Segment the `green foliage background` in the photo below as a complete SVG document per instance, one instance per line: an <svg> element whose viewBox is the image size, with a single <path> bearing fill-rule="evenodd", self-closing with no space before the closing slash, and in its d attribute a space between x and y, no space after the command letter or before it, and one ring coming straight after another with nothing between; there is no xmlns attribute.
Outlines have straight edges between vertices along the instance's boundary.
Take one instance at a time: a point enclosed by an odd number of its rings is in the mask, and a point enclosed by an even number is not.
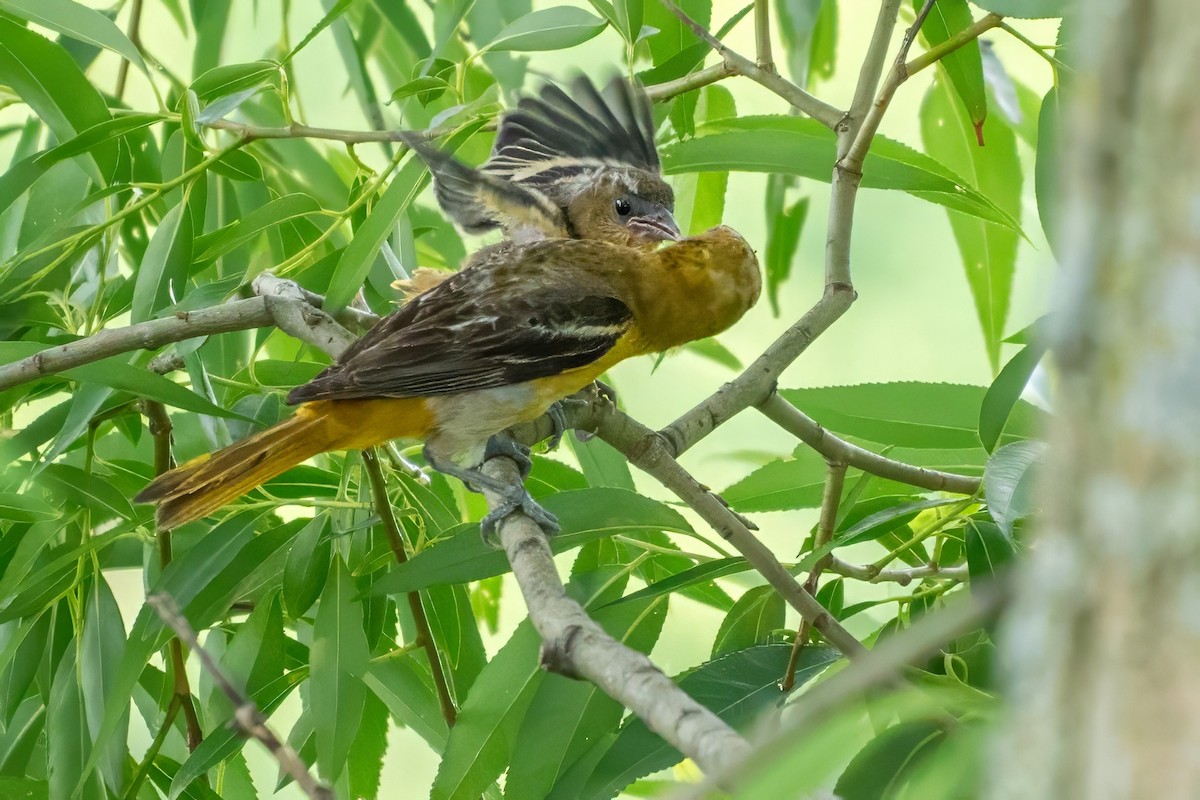
<svg viewBox="0 0 1200 800"><path fill-rule="evenodd" d="M121 356L0 392L0 784L36 796L128 796L252 797L274 789L274 763L224 728L230 704L194 663L189 676L206 741L190 754L179 715L147 762L142 760L172 701L166 630L143 601L148 587L169 589L212 651L316 770L344 795L404 792L398 796L597 797L650 794L671 781L678 757L595 689L537 670L537 641L500 553L485 550L476 532L483 502L436 475L430 488L390 471L390 493L416 558L396 568L372 510L358 455L329 454L283 475L214 519L176 531L171 565L161 569L150 509L128 501L154 472L153 442L137 405L147 399L169 406L179 462L207 452L287 414L281 397L326 362L324 355L266 328L178 344L184 368L162 378L145 369L152 353ZM272 128L294 122L358 131L445 126L464 160L482 161L491 142L484 122L543 77L632 72L654 85L699 68L708 51L657 2L465 2L145 0L139 33L146 60L125 35L134 3L91 8L66 0L0 0L0 150L9 165L0 182L0 364L106 329L218 304L267 268L345 306L359 289L380 314L397 298L390 282L419 265L451 269L482 240L461 237L437 212L423 166L396 146L292 138L245 143L210 124L223 119ZM852 252L859 302L784 376L784 397L836 433L902 461L985 477L985 501L940 496L850 471L835 541L844 560L903 568L932 562L986 576L1017 552L1041 411L1017 398L1042 351L1002 341L1041 316L1053 265L1036 202L1052 195L1053 154L1037 152L1041 99L1055 81L1049 65L1015 39L996 31L902 87L864 171ZM555 546L572 591L604 625L742 727L784 699L777 689L799 622L697 519L597 440L538 458L530 487L565 523ZM742 77L659 104L660 144L685 232L730 223L755 244L768 275L768 297L729 334L664 358L623 364L611 376L629 413L654 427L666 424L733 376L819 297L833 135ZM971 796L981 723L993 713L990 635L982 629L953 643L921 673L922 694L900 693L838 712L809 746L785 754L789 790L836 783L842 797L876 797L886 783L908 798ZM751 412L700 443L683 463L757 523L779 557L807 572L825 463ZM830 0L772 2L776 59L782 72L834 104L848 104L876 8ZM971 582L945 579L883 585L827 576L818 597L867 644L901 629ZM448 735L402 593L421 589L461 720ZM939 1L923 35L934 45L998 4ZM737 3L690 0L683 8L714 31L745 10ZM820 679L837 653L816 642L804 649L798 680ZM1012 20L1035 42L1053 41L1056 20ZM728 32L729 46L753 54L752 13ZM1054 15L1057 4L1010 1L1003 12ZM115 97L120 53L132 60L122 98ZM949 709L961 724L947 732L932 709Z"/></svg>

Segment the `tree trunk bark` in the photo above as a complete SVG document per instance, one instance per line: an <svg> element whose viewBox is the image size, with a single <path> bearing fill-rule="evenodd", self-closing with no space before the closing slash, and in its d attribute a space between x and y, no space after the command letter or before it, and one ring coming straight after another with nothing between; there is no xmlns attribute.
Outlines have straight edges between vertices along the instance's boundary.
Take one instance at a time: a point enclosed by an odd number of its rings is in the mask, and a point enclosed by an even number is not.
<svg viewBox="0 0 1200 800"><path fill-rule="evenodd" d="M1064 308L1052 342L1063 381L1042 482L1043 516L1015 584L1015 595L1000 634L1010 709L992 753L988 790L994 799L1200 798L1200 89L1200 33L1194 0L1088 0L1075 3L1077 38L1070 44L1076 68L1063 93L1060 234L1062 269L1055 304Z"/></svg>

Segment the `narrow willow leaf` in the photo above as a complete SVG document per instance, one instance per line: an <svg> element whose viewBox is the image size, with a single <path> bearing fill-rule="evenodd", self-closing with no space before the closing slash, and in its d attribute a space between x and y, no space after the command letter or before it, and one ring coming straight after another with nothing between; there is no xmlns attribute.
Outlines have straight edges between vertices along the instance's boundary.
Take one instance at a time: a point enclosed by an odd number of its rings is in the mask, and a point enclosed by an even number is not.
<svg viewBox="0 0 1200 800"><path fill-rule="evenodd" d="M946 75L956 94L966 110L974 130L978 146L983 148L985 141L984 122L987 117L987 99L984 85L982 57L977 38L943 57L938 62L940 73ZM973 19L967 0L939 0L932 7L920 31L921 37L929 48L936 47L972 25ZM920 9L923 0L913 0L914 9Z"/></svg>
<svg viewBox="0 0 1200 800"><path fill-rule="evenodd" d="M1059 153L1059 128L1060 106L1059 89L1055 87L1048 91L1042 101L1038 119L1038 143L1035 167L1035 193L1041 226L1052 251L1061 260L1059 220L1058 214L1061 207L1059 179L1060 168Z"/></svg>
<svg viewBox="0 0 1200 800"><path fill-rule="evenodd" d="M658 32L647 38L646 43L655 66L662 66L681 53L699 45L702 52L707 52L708 48L684 23L661 2L649 2L644 4L642 11L642 22L655 28ZM709 30L712 17L712 0L684 0L676 4L690 18Z"/></svg>
<svg viewBox="0 0 1200 800"><path fill-rule="evenodd" d="M979 446L978 429L979 410L988 389L980 386L940 383L896 382L853 386L787 390L781 392L787 400L831 430L884 444L918 448L969 448ZM1018 400L1013 409L1005 436L1010 439L1027 438L1037 435L1046 420L1046 413L1025 401Z"/></svg>
<svg viewBox="0 0 1200 800"><path fill-rule="evenodd" d="M792 645L779 644L754 647L700 665L677 680L681 689L735 728L744 729L765 711L781 704L788 696L779 690L778 683L791 655ZM598 800L611 797L635 779L678 763L684 757L646 727L642 721L634 718L624 727L599 762L579 800ZM802 650L796 673L795 687L802 686L823 671L840 657L832 648L813 647Z"/></svg>
<svg viewBox="0 0 1200 800"><path fill-rule="evenodd" d="M84 617L84 628L79 654L81 661L81 688L88 732L93 736L98 733L103 721L107 700L125 648L125 630L116 600L103 575L93 575L88 589ZM107 785L116 793L122 788L127 734L128 716L127 712L101 759L99 770Z"/></svg>
<svg viewBox="0 0 1200 800"><path fill-rule="evenodd" d="M926 95L920 112L922 137L926 150L938 154L941 161L964 177L1014 219L1021 219L1022 172L1014 133L1001 119L993 118L977 124L987 138L987 147L976 146L970 123L951 95L951 88L941 73ZM1019 236L1015 230L948 209L952 230L959 250L982 330L986 350L994 372L999 368L1000 343L1004 334L1016 265Z"/></svg>
<svg viewBox="0 0 1200 800"><path fill-rule="evenodd" d="M829 182L837 156L835 134L813 119L788 116L751 116L723 120L703 126L703 135L669 144L662 148L663 170L668 174L700 171L745 171L789 174ZM877 135L864 163L862 187L901 190L923 199L953 208L1020 231L1019 223L990 199L975 189L945 165L894 140Z"/></svg>
<svg viewBox="0 0 1200 800"><path fill-rule="evenodd" d="M176 204L169 210L160 222L147 248L145 256L136 274L131 312L131 321L137 323L151 319L156 311L182 298L191 261L193 241L192 217L187 202Z"/></svg>
<svg viewBox="0 0 1200 800"><path fill-rule="evenodd" d="M622 454L606 442L596 437L583 441L567 436L566 441L578 461L589 486L596 488L605 487L624 489L632 491L636 489L628 461Z"/></svg>
<svg viewBox="0 0 1200 800"><path fill-rule="evenodd" d="M354 599L355 591L352 575L338 554L330 570L330 576L320 600L313 630L313 642L311 647L312 689L310 704L316 736L317 761L320 774L332 784L341 775L351 748L354 744L366 697L366 686L361 682L368 665L370 654L363 627L362 604Z"/></svg>
<svg viewBox="0 0 1200 800"><path fill-rule="evenodd" d="M989 461L984 476L984 490L987 498L989 512L1005 535L1011 535L1016 521L1032 513L1035 509L1035 497L1036 469L1044 457L1047 449L1047 443L1035 441L1012 442L998 449Z"/></svg>
<svg viewBox="0 0 1200 800"><path fill-rule="evenodd" d="M66 142L82 132L112 118L106 103L62 46L6 18L0 18L0 85L7 85L42 119L62 142ZM119 149L114 141L94 147L89 156L95 166L94 177L103 183L116 173Z"/></svg>
<svg viewBox="0 0 1200 800"><path fill-rule="evenodd" d="M781 595L771 586L758 586L747 590L726 615L720 624L712 647L711 658L719 658L761 644L766 644L770 635L783 627L786 605Z"/></svg>
<svg viewBox="0 0 1200 800"><path fill-rule="evenodd" d="M550 542L554 552L563 552L600 537L620 532L636 536L639 530L691 532L691 527L678 512L666 505L624 489L610 488L590 488L583 490L562 492L545 499L545 508L558 516L562 529ZM375 582L369 594L390 594L414 591L436 585L462 583L502 574L510 569L504 554L484 543L478 533L478 525L462 525L445 540L424 550Z"/></svg>
<svg viewBox="0 0 1200 800"><path fill-rule="evenodd" d="M70 37L114 52L126 59L145 74L149 75L147 67L138 49L111 19L100 12L70 0L0 0L0 9Z"/></svg>
<svg viewBox="0 0 1200 800"><path fill-rule="evenodd" d="M1034 371L1046 352L1046 345L1041 340L1025 345L1001 370L986 393L981 404L979 423L979 436L985 448L990 452L994 450L1008 421L1010 413L1024 391Z"/></svg>
<svg viewBox="0 0 1200 800"><path fill-rule="evenodd" d="M1068 5L1068 0L971 0L974 4L983 9L1005 16L1020 18L1056 18L1064 16Z"/></svg>
<svg viewBox="0 0 1200 800"><path fill-rule="evenodd" d="M1000 530L999 526L988 521L969 520L966 527L966 539L965 546L968 568L972 580L986 580L995 577L1014 556L1014 547L1012 539Z"/></svg>
<svg viewBox="0 0 1200 800"><path fill-rule="evenodd" d="M592 684L550 677L539 686L516 738L506 778L506 795L510 797L546 797L559 778L597 739L617 728L625 709ZM591 615L609 635L629 648L649 654L658 640L667 614L666 598L605 607Z"/></svg>
<svg viewBox="0 0 1200 800"><path fill-rule="evenodd" d="M779 314L778 296L779 289L791 274L792 265L799 247L800 236L807 217L809 205L809 198L803 196L783 209L769 222L770 230L765 257L765 275L768 298L774 313Z"/></svg>
<svg viewBox="0 0 1200 800"><path fill-rule="evenodd" d="M607 26L607 22L577 7L563 6L555 6L536 10L519 18L500 31L493 40L483 47L488 51L533 51L558 50L576 46L595 37Z"/></svg>
<svg viewBox="0 0 1200 800"><path fill-rule="evenodd" d="M320 515L307 524L300 532L288 553L284 568L282 589L284 605L290 618L295 619L306 613L320 596L325 586L329 571L332 542L328 535L330 520L328 515Z"/></svg>
<svg viewBox="0 0 1200 800"><path fill-rule="evenodd" d="M77 787L83 800L102 800L106 795L99 776L95 774L80 780L81 771L92 752L79 677L75 648L68 647L57 667L50 690L46 717L48 778L51 798L70 798Z"/></svg>
<svg viewBox="0 0 1200 800"><path fill-rule="evenodd" d="M275 198L224 227L195 238L195 261L200 262L211 261L254 239L258 234L289 222L319 213L322 207L315 199L306 194L294 193Z"/></svg>
<svg viewBox="0 0 1200 800"><path fill-rule="evenodd" d="M218 160L212 163L210 169L215 173L234 180L243 181L262 181L264 176L263 168L257 159L249 153L242 150L230 150Z"/></svg>
<svg viewBox="0 0 1200 800"><path fill-rule="evenodd" d="M235 95L250 89L255 89L264 85L279 75L281 64L267 59L254 62L218 66L197 77L188 87L205 106L225 96Z"/></svg>
<svg viewBox="0 0 1200 800"><path fill-rule="evenodd" d="M892 726L866 744L854 757L839 778L834 791L842 800L871 800L886 796L903 785L907 775L935 750L945 737L945 732L938 723L926 720L913 720Z"/></svg>

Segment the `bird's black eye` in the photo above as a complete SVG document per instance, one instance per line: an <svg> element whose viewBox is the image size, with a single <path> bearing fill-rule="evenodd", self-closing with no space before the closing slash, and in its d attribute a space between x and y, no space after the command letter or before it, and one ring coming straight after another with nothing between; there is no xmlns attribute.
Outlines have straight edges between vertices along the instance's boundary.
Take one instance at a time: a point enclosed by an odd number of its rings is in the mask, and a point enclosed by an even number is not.
<svg viewBox="0 0 1200 800"><path fill-rule="evenodd" d="M615 209L619 216L627 216L631 211L631 204L627 199L622 197L617 199L615 202Z"/></svg>

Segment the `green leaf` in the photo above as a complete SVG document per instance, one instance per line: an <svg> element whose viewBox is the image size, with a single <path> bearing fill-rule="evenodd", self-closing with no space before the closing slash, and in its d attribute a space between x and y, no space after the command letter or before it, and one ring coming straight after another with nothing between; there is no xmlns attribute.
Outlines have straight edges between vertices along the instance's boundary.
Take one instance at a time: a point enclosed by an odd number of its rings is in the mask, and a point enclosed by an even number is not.
<svg viewBox="0 0 1200 800"><path fill-rule="evenodd" d="M708 48L676 15L661 2L650 2L643 5L641 21L659 31L645 39L655 66L663 65L676 56L690 48L700 45L702 52L707 52ZM712 17L712 0L681 0L677 5L692 19L708 30Z"/></svg>
<svg viewBox="0 0 1200 800"><path fill-rule="evenodd" d="M361 679L368 666L370 654L363 627L362 603L355 600L353 578L340 556L336 554L325 589L322 594L314 625L311 652L311 685L310 706L316 733L317 761L320 774L332 784L340 776L355 740L366 697L366 688Z"/></svg>
<svg viewBox="0 0 1200 800"><path fill-rule="evenodd" d="M379 661L372 661L365 676L364 681L368 687L387 707L397 722L415 731L438 753L444 750L448 729L442 716L428 667L411 654L406 654Z"/></svg>
<svg viewBox="0 0 1200 800"><path fill-rule="evenodd" d="M742 370L743 364L737 356L714 337L689 342L684 348L702 357L735 371Z"/></svg>
<svg viewBox="0 0 1200 800"><path fill-rule="evenodd" d="M823 8L822 0L780 0L775 5L777 20L776 28L781 38L789 73L793 81L800 85L808 85L814 30Z"/></svg>
<svg viewBox="0 0 1200 800"><path fill-rule="evenodd" d="M798 250L800 236L807 216L809 205L809 197L802 197L782 210L770 221L770 230L765 257L765 275L768 298L774 313L779 314L778 297L779 289L790 275L793 261Z"/></svg>
<svg viewBox="0 0 1200 800"><path fill-rule="evenodd" d="M827 468L824 459L811 449L805 448L796 452L796 458L789 460L776 460L765 465L721 492L721 496L735 509L744 513L804 508L815 508L820 507Z"/></svg>
<svg viewBox="0 0 1200 800"><path fill-rule="evenodd" d="M261 60L253 62L218 66L207 71L195 79L188 87L202 103L209 104L223 97L235 95L250 89L256 89L278 75L281 67L279 63L271 60Z"/></svg>
<svg viewBox="0 0 1200 800"><path fill-rule="evenodd" d="M97 147L162 120L162 116L158 114L131 114L98 123L71 139L57 146L34 154L12 165L0 178L0 212L6 210L52 166L64 160L86 154Z"/></svg>
<svg viewBox="0 0 1200 800"><path fill-rule="evenodd" d="M458 798L477 797L506 769L510 748L538 687L547 676L538 667L538 647L541 639L527 619L519 625L509 640L483 670L460 710L456 724L451 730L430 794L431 800L454 800Z"/></svg>
<svg viewBox="0 0 1200 800"><path fill-rule="evenodd" d="M0 493L0 519L16 522L34 522L57 518L62 510L54 508L38 497L32 494Z"/></svg>
<svg viewBox="0 0 1200 800"><path fill-rule="evenodd" d="M149 243L144 257L136 273L130 320L136 323L151 319L156 311L180 299L183 295L192 255L193 237L192 217L186 202L181 202L170 209L162 219Z"/></svg>
<svg viewBox="0 0 1200 800"><path fill-rule="evenodd" d="M149 75L147 67L138 49L110 18L97 11L70 0L0 0L0 9L19 17L83 42L115 52Z"/></svg>
<svg viewBox="0 0 1200 800"><path fill-rule="evenodd" d="M1063 17L1067 8L1068 0L971 0L975 5L985 10L1009 17L1024 18L1052 18Z"/></svg>
<svg viewBox="0 0 1200 800"><path fill-rule="evenodd" d="M195 238L194 252L196 252L195 261L203 263L217 258L252 240L259 234L276 226L319 213L322 209L317 200L308 195L295 193L273 199L222 228Z"/></svg>
<svg viewBox="0 0 1200 800"><path fill-rule="evenodd" d="M1059 141L1059 128L1060 106L1059 89L1055 87L1048 91L1042 102L1038 119L1038 142L1035 166L1035 192L1041 225L1051 249L1061 261L1059 217L1061 207Z"/></svg>
<svg viewBox="0 0 1200 800"><path fill-rule="evenodd" d="M371 798L380 796L380 779L388 744L388 708L374 695L368 693L354 744L350 752L346 770L350 789L349 796L357 798Z"/></svg>
<svg viewBox="0 0 1200 800"><path fill-rule="evenodd" d="M607 22L577 7L565 6L553 6L528 13L503 28L490 43L484 46L484 51L537 51L566 49L583 43L595 37L607 26Z"/></svg>
<svg viewBox="0 0 1200 800"><path fill-rule="evenodd" d="M1009 444L999 448L988 462L983 481L989 512L1005 535L1011 535L1016 521L1033 513L1036 508L1036 487L1037 469L1047 452L1047 443L1038 441L1023 441Z"/></svg>
<svg viewBox="0 0 1200 800"><path fill-rule="evenodd" d="M976 146L968 121L952 99L947 82L939 76L926 95L921 110L922 138L927 151L937 153L942 162L962 175L1014 219L1020 219L1022 174L1014 133L1002 120L992 117L978 128L987 138L987 147ZM975 303L992 371L999 369L1000 343L1003 339L1016 263L1019 236L1014 230L948 209L951 225Z"/></svg>
<svg viewBox="0 0 1200 800"><path fill-rule="evenodd" d="M322 32L345 13L357 0L338 0L308 33L282 59L282 64L287 64L302 50Z"/></svg>
<svg viewBox="0 0 1200 800"><path fill-rule="evenodd" d="M38 482L60 498L73 501L78 507L91 509L99 515L105 510L121 519L127 519L135 516L133 508L125 494L102 476L95 474L90 474L75 466L66 464L52 464L45 468L38 477Z"/></svg>
<svg viewBox="0 0 1200 800"><path fill-rule="evenodd" d="M971 448L980 446L977 430L980 407L987 391L985 387L942 383L897 382L840 387L787 390L780 392L789 401L824 426L842 435L851 435L882 444L921 448ZM1042 430L1046 414L1025 401L1017 400L1005 435L1005 439L1030 438Z"/></svg>
<svg viewBox="0 0 1200 800"><path fill-rule="evenodd" d="M964 108L974 129L979 147L983 147L986 140L983 127L987 114L987 100L984 84L982 58L979 43L977 39L942 57L939 61L939 73L947 76ZM932 7L919 32L929 49L939 45L972 25L974 21L967 0L939 0ZM916 11L921 7L923 0L912 0Z"/></svg>
<svg viewBox="0 0 1200 800"><path fill-rule="evenodd" d="M518 733L509 763L505 787L507 797L546 798L561 775L601 737L618 726L625 709L592 684L550 676L539 686ZM609 606L592 613L593 618L612 637L632 649L648 654L658 640L667 612L666 598Z"/></svg>
<svg viewBox="0 0 1200 800"><path fill-rule="evenodd" d="M0 776L0 796L14 800L49 800L49 784L45 781L22 777Z"/></svg>
<svg viewBox="0 0 1200 800"><path fill-rule="evenodd" d="M772 586L759 586L747 590L726 615L719 626L710 655L714 659L765 643L773 632L783 628L786 606L782 597Z"/></svg>
<svg viewBox="0 0 1200 800"><path fill-rule="evenodd" d="M46 123L60 141L67 142L81 132L110 119L111 115L104 100L63 48L39 34L5 18L0 18L0 85L8 86ZM109 142L92 149L90 156L99 172L94 175L101 183L115 175L118 157L117 143Z"/></svg>
<svg viewBox="0 0 1200 800"><path fill-rule="evenodd" d="M788 696L779 690L778 682L786 667L793 648L789 643L754 647L706 663L689 672L677 681L681 689L733 727L744 730L766 710L780 706ZM640 719L633 719L624 727L599 762L579 800L597 800L611 797L635 779L677 764L684 757L646 727ZM802 651L796 671L796 688L802 686L840 658L837 652L828 647L811 647Z"/></svg>
<svg viewBox="0 0 1200 800"><path fill-rule="evenodd" d="M123 355L66 370L62 373L63 377L87 383L92 383L131 393L139 397L158 401L170 406L207 415L238 419L240 415L216 405L204 397L170 380L147 369L122 362Z"/></svg>
<svg viewBox="0 0 1200 800"><path fill-rule="evenodd" d="M87 591L82 640L79 651L81 688L87 726L90 735L95 735L102 725L107 701L125 646L125 631L115 597L103 577L97 573L92 579ZM119 724L115 735L108 745L99 769L107 785L115 792L121 788L126 747L128 714Z"/></svg>
<svg viewBox="0 0 1200 800"><path fill-rule="evenodd" d="M750 116L723 120L703 126L705 135L669 144L662 149L663 168L667 174L701 171L747 171L789 174L829 182L837 156L835 134L814 119L789 116ZM862 187L901 190L930 201L1018 230L1019 223L948 168L937 161L887 137L876 136L864 164Z"/></svg>
<svg viewBox="0 0 1200 800"><path fill-rule="evenodd" d="M705 562L660 580L640 590L612 602L616 604L651 598L671 593L679 592L690 587L712 582L718 578L747 571L752 567L741 557L730 557Z"/></svg>
<svg viewBox="0 0 1200 800"><path fill-rule="evenodd" d="M190 785L209 770L239 752L246 743L245 737L234 727L226 725L216 727L207 734L202 742L178 770L170 783L169 799L174 800L184 794ZM269 716L291 693L296 687L309 677L309 667L304 665L292 670L251 696L261 712Z"/></svg>
<svg viewBox="0 0 1200 800"><path fill-rule="evenodd" d="M607 487L626 489L632 491L636 489L626 457L606 442L596 437L581 441L573 437L567 437L566 440L577 460L589 485L594 488Z"/></svg>
<svg viewBox="0 0 1200 800"><path fill-rule="evenodd" d="M990 452L994 450L1007 423L1010 413L1024 391L1033 373L1046 351L1046 345L1040 340L1024 347L1004 366L986 393L981 404L979 423L979 436L985 448Z"/></svg>
<svg viewBox="0 0 1200 800"><path fill-rule="evenodd" d="M328 578L332 542L328 535L330 517L326 515L317 516L302 529L289 549L284 568L282 589L284 604L290 618L295 619L307 612L320 596Z"/></svg>
<svg viewBox="0 0 1200 800"><path fill-rule="evenodd" d="M46 718L48 777L51 797L58 798L72 797L78 779L82 800L103 800L105 793L98 776L93 775L90 779L80 779L81 771L91 752L91 747L79 678L79 670L76 661L76 648L68 647L57 667L50 690Z"/></svg>
<svg viewBox="0 0 1200 800"><path fill-rule="evenodd" d="M428 170L420 159L410 156L383 194L374 204L365 222L359 228L337 262L323 308L329 313L335 314L347 306L362 285L381 246L390 234L399 218L429 181Z"/></svg>
<svg viewBox="0 0 1200 800"><path fill-rule="evenodd" d="M265 178L262 166L254 156L243 150L232 150L225 153L221 158L210 165L211 171L219 175L238 181L261 181Z"/></svg>
<svg viewBox="0 0 1200 800"><path fill-rule="evenodd" d="M855 510L862 506L874 507L881 504L886 506L880 510L863 517L845 530L839 530L834 537L834 543L839 547L875 540L911 522L921 511L957 503L961 501L959 497L927 499L909 502L894 503L895 498L887 497L872 498L856 505ZM847 521L851 520L848 514Z"/></svg>
<svg viewBox="0 0 1200 800"><path fill-rule="evenodd" d="M582 490L561 492L546 499L543 505L558 517L563 530L549 541L554 552L563 552L600 537L620 532L635 535L640 530L682 532L692 533L691 527L679 513L668 506L625 489L607 488L591 488ZM404 593L442 584L457 584L502 574L510 570L505 554L483 543L476 524L459 526L443 541L426 549L374 582L369 591L370 595Z"/></svg>
<svg viewBox="0 0 1200 800"><path fill-rule="evenodd" d="M1014 546L1011 538L1003 533L998 526L990 522L971 519L967 522L965 547L967 556L968 571L973 581L977 579L989 579L1000 573L1005 565L1014 558Z"/></svg>
<svg viewBox="0 0 1200 800"><path fill-rule="evenodd" d="M838 779L834 792L841 800L873 800L891 796L902 784L907 775L940 744L945 735L939 724L926 720L914 720L899 723L889 728L866 744L854 757Z"/></svg>
<svg viewBox="0 0 1200 800"><path fill-rule="evenodd" d="M437 99L446 91L453 88L446 80L432 76L422 76L403 84L392 93L391 100L393 102L415 95L423 105Z"/></svg>

